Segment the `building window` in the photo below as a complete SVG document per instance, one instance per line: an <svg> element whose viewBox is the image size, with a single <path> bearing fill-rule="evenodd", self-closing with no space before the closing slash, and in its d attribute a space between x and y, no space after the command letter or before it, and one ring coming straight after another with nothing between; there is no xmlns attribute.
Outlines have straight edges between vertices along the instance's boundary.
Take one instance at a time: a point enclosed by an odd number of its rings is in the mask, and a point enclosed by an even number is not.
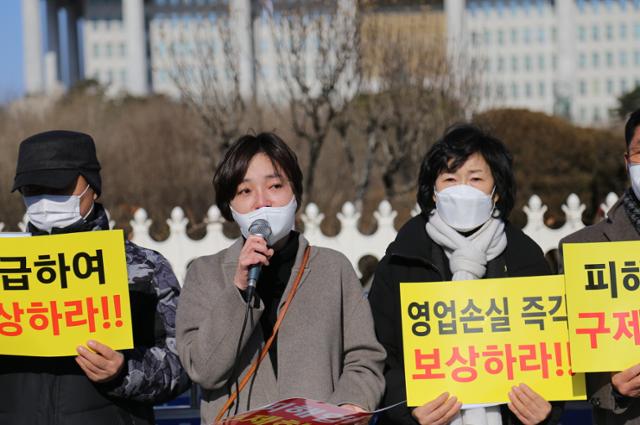
<svg viewBox="0 0 640 425"><path fill-rule="evenodd" d="M598 96L600 93L600 81L598 80L593 80L592 83L592 94L596 96Z"/></svg>
<svg viewBox="0 0 640 425"><path fill-rule="evenodd" d="M94 43L93 46L93 57L95 58L99 58L100 56L100 46L98 43Z"/></svg>
<svg viewBox="0 0 640 425"><path fill-rule="evenodd" d="M634 63L636 66L640 66L640 50L638 50L634 52Z"/></svg>
<svg viewBox="0 0 640 425"><path fill-rule="evenodd" d="M584 15L586 7L585 2L586 4L585 0L577 0L577 5L580 13Z"/></svg>
<svg viewBox="0 0 640 425"><path fill-rule="evenodd" d="M517 99L518 97L518 87L516 83L512 83L511 86L511 94L513 99Z"/></svg>
<svg viewBox="0 0 640 425"><path fill-rule="evenodd" d="M504 71L504 58L502 57L498 57L497 62L497 71Z"/></svg>
<svg viewBox="0 0 640 425"><path fill-rule="evenodd" d="M607 94L609 95L613 95L614 93L614 83L612 79L607 79L606 88L607 86Z"/></svg>
<svg viewBox="0 0 640 425"><path fill-rule="evenodd" d="M598 107L594 107L593 114L593 121L595 122L599 122L601 118L600 115L600 111Z"/></svg>
<svg viewBox="0 0 640 425"><path fill-rule="evenodd" d="M510 40L512 44L517 44L518 40L518 30L515 28L511 30L511 36Z"/></svg>
<svg viewBox="0 0 640 425"><path fill-rule="evenodd" d="M125 43L120 43L119 46L119 55L124 58L126 55L126 48Z"/></svg>
<svg viewBox="0 0 640 425"><path fill-rule="evenodd" d="M531 71L532 66L531 65L531 57L528 55L526 55L524 59L524 64L526 72L527 71Z"/></svg>
<svg viewBox="0 0 640 425"><path fill-rule="evenodd" d="M474 46L478 46L480 45L480 41L479 34L475 31L474 30L471 34L472 45Z"/></svg>
<svg viewBox="0 0 640 425"><path fill-rule="evenodd" d="M585 96L587 92L586 83L583 79L579 83L579 91L580 95Z"/></svg>
<svg viewBox="0 0 640 425"><path fill-rule="evenodd" d="M606 55L606 61L607 67L611 68L613 66L614 60L614 56L612 52L607 52Z"/></svg>
<svg viewBox="0 0 640 425"><path fill-rule="evenodd" d="M587 65L587 61L586 54L584 53L580 53L579 56L579 68L581 69L585 69Z"/></svg>
<svg viewBox="0 0 640 425"><path fill-rule="evenodd" d="M553 43L557 42L557 28L553 27L551 30L551 38Z"/></svg>
<svg viewBox="0 0 640 425"><path fill-rule="evenodd" d="M543 71L545 68L545 56L541 54L538 58L538 67L540 71Z"/></svg>
<svg viewBox="0 0 640 425"><path fill-rule="evenodd" d="M557 59L557 55L553 54L552 57L552 68L555 72L557 69L558 62Z"/></svg>
<svg viewBox="0 0 640 425"><path fill-rule="evenodd" d="M586 118L587 112L585 107L581 107L580 110L580 119L582 122L586 121Z"/></svg>
<svg viewBox="0 0 640 425"><path fill-rule="evenodd" d="M540 81L538 85L538 93L540 97L545 97L545 83L544 81Z"/></svg>
<svg viewBox="0 0 640 425"><path fill-rule="evenodd" d="M619 54L619 62L621 67L626 67L627 65L627 55L626 51L620 51Z"/></svg>
<svg viewBox="0 0 640 425"><path fill-rule="evenodd" d="M126 69L122 69L120 72L120 80L123 86L126 86L127 78L127 76Z"/></svg>
<svg viewBox="0 0 640 425"><path fill-rule="evenodd" d="M530 44L531 40L530 28L524 28L523 31L523 41L525 45L526 45Z"/></svg>
<svg viewBox="0 0 640 425"><path fill-rule="evenodd" d="M538 30L538 42L541 44L543 44L545 40L545 31L543 27L540 27Z"/></svg>
<svg viewBox="0 0 640 425"><path fill-rule="evenodd" d="M599 28L597 25L593 25L592 30L592 40L595 41L599 41Z"/></svg>
<svg viewBox="0 0 640 425"><path fill-rule="evenodd" d="M627 26L625 23L621 23L620 26L619 31L619 35L621 40L625 40L627 37Z"/></svg>
<svg viewBox="0 0 640 425"><path fill-rule="evenodd" d="M613 40L614 36L613 37L614 32L613 25L611 24L607 24L606 27L606 36L607 40Z"/></svg>
<svg viewBox="0 0 640 425"><path fill-rule="evenodd" d="M621 78L620 83L621 94L622 92L623 94L627 92L628 88L627 84L627 80L623 78Z"/></svg>
<svg viewBox="0 0 640 425"><path fill-rule="evenodd" d="M511 59L511 67L513 72L517 72L518 70L518 58L515 56L514 55Z"/></svg>
<svg viewBox="0 0 640 425"><path fill-rule="evenodd" d="M599 67L599 60L600 58L599 53L595 52L593 53L592 54L592 66L595 70L596 69Z"/></svg>
<svg viewBox="0 0 640 425"><path fill-rule="evenodd" d="M578 35L579 41L583 42L586 41L586 28L583 26L579 26L578 29Z"/></svg>
<svg viewBox="0 0 640 425"><path fill-rule="evenodd" d="M634 36L636 40L640 40L640 22L636 22L634 26Z"/></svg>
<svg viewBox="0 0 640 425"><path fill-rule="evenodd" d="M498 30L497 35L498 43L499 45L503 45L504 43L504 34L503 30Z"/></svg>
<svg viewBox="0 0 640 425"><path fill-rule="evenodd" d="M484 33L484 42L486 46L490 45L490 36L491 34L489 30L485 30Z"/></svg>
<svg viewBox="0 0 640 425"><path fill-rule="evenodd" d="M111 43L107 43L105 46L105 53L106 57L110 58L112 55L112 47Z"/></svg>
<svg viewBox="0 0 640 425"><path fill-rule="evenodd" d="M525 95L528 99L529 98L532 96L532 88L531 83L527 82L526 84L525 82Z"/></svg>
<svg viewBox="0 0 640 425"><path fill-rule="evenodd" d="M498 83L496 86L496 94L499 99L503 99L504 97L504 87L503 83Z"/></svg>

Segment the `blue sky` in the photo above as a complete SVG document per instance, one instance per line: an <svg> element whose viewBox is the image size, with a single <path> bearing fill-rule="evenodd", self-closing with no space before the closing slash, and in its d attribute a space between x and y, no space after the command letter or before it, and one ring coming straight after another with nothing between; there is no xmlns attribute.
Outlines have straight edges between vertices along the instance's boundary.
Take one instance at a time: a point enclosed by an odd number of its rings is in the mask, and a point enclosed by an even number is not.
<svg viewBox="0 0 640 425"><path fill-rule="evenodd" d="M23 66L22 45L22 27L21 4L21 0L2 0L0 3L0 54L2 66L0 69L0 103L22 96L24 90L22 70Z"/></svg>

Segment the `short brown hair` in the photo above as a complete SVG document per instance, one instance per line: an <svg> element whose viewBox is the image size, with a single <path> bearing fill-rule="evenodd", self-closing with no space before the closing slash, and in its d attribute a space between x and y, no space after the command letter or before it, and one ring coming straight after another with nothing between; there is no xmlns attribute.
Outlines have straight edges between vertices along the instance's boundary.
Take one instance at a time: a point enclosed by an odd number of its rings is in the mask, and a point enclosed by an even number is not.
<svg viewBox="0 0 640 425"><path fill-rule="evenodd" d="M217 168L213 179L213 183L217 205L225 219L231 221L233 220L230 208L230 203L235 196L238 187L245 177L250 162L257 153L265 154L272 162L275 168L281 169L285 174L291 185L299 208L301 204L303 192L302 179L302 174L296 155L282 139L273 133L266 132L255 135L244 135L232 144Z"/></svg>

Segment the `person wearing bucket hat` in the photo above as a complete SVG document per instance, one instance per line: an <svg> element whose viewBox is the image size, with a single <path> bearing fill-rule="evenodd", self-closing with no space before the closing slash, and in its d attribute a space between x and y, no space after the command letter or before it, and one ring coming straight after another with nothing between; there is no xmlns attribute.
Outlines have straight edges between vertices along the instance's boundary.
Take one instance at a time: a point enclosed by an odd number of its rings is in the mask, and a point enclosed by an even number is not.
<svg viewBox="0 0 640 425"><path fill-rule="evenodd" d="M189 380L179 360L175 346L175 316L180 287L168 261L157 252L143 248L125 240L125 247L133 327L134 349L119 352L97 341L87 341L87 346L76 346L77 356L48 358L13 356L0 356L0 424L16 424L154 424L152 404L168 401L185 391L189 385ZM87 134L71 131L49 131L31 136L20 144L15 178L12 190L22 194L27 209L28 229L34 236L109 229L109 219L103 206L96 201L102 192L101 169L93 139Z"/></svg>

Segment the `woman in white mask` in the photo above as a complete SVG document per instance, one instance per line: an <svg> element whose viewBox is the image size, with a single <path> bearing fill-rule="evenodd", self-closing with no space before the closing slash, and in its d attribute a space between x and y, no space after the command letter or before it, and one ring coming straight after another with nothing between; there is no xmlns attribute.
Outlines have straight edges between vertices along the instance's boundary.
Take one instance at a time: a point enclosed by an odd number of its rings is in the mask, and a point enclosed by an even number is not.
<svg viewBox="0 0 640 425"><path fill-rule="evenodd" d="M417 200L423 212L404 225L378 266L369 297L373 312L377 335L387 352L385 379L387 388L383 405L391 405L406 399L404 378L399 286L399 282L429 282L522 276L547 275L550 271L540 248L520 230L506 220L514 204L515 188L511 155L500 141L471 125L458 125L447 130L441 139L433 145L423 160L419 176ZM445 392L436 399L415 408L409 408L405 405L389 410L381 420L382 424L431 425L491 425L557 423L563 409L553 406L524 383L513 388L509 395L511 402L506 406L463 406L454 396Z"/></svg>
<svg viewBox="0 0 640 425"><path fill-rule="evenodd" d="M344 406L354 411L374 409L382 396L384 351L375 338L370 308L355 273L346 257L330 249L309 246L308 241L294 229L296 211L302 197L302 174L295 155L279 137L271 133L244 136L232 145L219 166L214 177L217 204L223 216L239 225L242 235L232 246L214 255L196 259L189 267L177 314L177 340L180 357L190 377L203 388L201 415L203 423L211 424L220 419L290 397L305 397ZM254 292L252 278L257 281Z"/></svg>

